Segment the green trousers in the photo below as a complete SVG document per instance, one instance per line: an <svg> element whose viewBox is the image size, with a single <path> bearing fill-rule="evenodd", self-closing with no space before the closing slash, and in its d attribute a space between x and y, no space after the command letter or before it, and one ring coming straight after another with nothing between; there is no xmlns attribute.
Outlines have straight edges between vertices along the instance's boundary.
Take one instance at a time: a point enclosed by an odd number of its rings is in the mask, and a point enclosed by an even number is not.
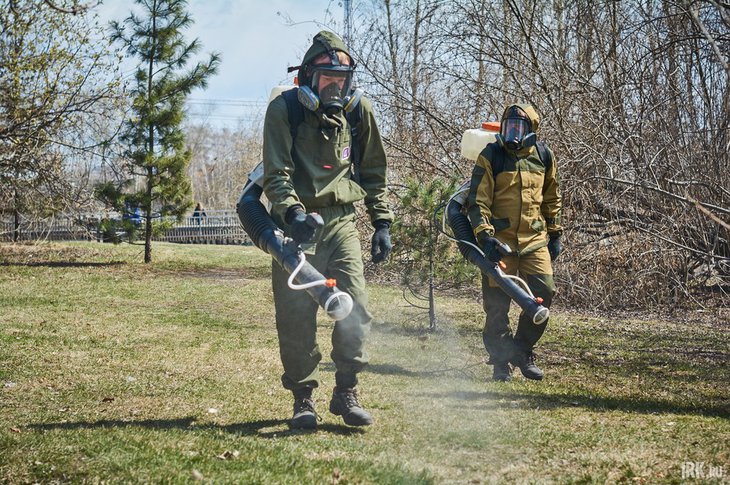
<svg viewBox="0 0 730 485"><path fill-rule="evenodd" d="M537 326L522 312L519 317L517 327L514 336L510 328L508 312L510 308L511 298L488 277L482 274L482 282L483 304L486 315L485 325L482 334L484 344L492 363L502 363L510 361L515 354L530 352L543 334L547 326L547 321ZM505 273L513 275L517 274L526 281L534 296L543 298L543 306L550 307L555 291L555 287L547 248L543 247L527 255L504 258L504 262L507 266ZM532 273L536 270L542 273Z"/></svg>
<svg viewBox="0 0 730 485"><path fill-rule="evenodd" d="M314 247L305 248L306 260L327 278L335 278L339 289L349 294L353 299L353 310L349 316L335 323L332 335L332 349L331 356L336 368L336 386L341 387L354 387L357 383L357 374L368 364L368 356L364 349L364 343L370 328L372 317L367 310L368 299L363 271L362 256L358 233L354 223L355 211L352 205L315 209L324 218L325 226L316 233ZM284 370L282 381L284 388L291 390L319 386L318 365L322 358L316 338L318 305L305 290L290 290L287 283L289 276L274 260L272 267L272 283L275 306L275 314L281 358Z"/></svg>

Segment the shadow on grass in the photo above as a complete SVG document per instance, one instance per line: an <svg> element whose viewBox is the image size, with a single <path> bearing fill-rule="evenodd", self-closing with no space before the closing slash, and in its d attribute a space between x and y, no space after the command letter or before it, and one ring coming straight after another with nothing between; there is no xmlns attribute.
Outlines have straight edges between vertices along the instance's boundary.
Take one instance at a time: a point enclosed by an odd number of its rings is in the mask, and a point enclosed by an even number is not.
<svg viewBox="0 0 730 485"><path fill-rule="evenodd" d="M518 392L506 387L504 391L425 393L418 394L418 398L453 399L464 401L473 401L480 408L491 407L501 407L499 401L504 399L523 401L527 407L545 409L580 407L596 411L619 410L628 412L649 414L670 413L697 415L730 419L730 401L713 399L711 403L706 401L710 398L700 395L692 396L694 402L682 401L681 398L674 402L660 399L648 399L643 396L632 397L596 396L597 389L591 390L585 389L583 393L555 391L551 390L543 392ZM411 378L424 379L462 376L467 379L474 379L474 371L470 367L487 367L482 362L473 366L427 370L412 370L396 364L369 364L363 372L391 376L403 376ZM671 368L660 372L653 370L654 377L678 383L686 389L691 388L693 382L706 381L708 377L697 374L678 377ZM633 361L634 366L626 366L619 372L614 373L628 380L634 375L646 368ZM334 370L334 364L327 363L322 366ZM716 385L722 385L720 377ZM705 404L694 404L704 400Z"/></svg>
<svg viewBox="0 0 730 485"><path fill-rule="evenodd" d="M175 277L196 278L218 280L229 280L233 281L244 280L258 280L268 278L271 271L270 267L246 267L231 269L233 268L218 268L204 267L192 269L186 268L158 266L155 270L157 274L164 275L174 275Z"/></svg>
<svg viewBox="0 0 730 485"><path fill-rule="evenodd" d="M443 336L456 336L481 339L481 331L468 326L448 326L444 325L431 329L426 324L420 325L405 325L395 322L382 321L377 323L373 322L371 328L371 332L379 334L406 337L412 337L419 340L439 339Z"/></svg>
<svg viewBox="0 0 730 485"><path fill-rule="evenodd" d="M434 377L432 376L448 372L448 370L428 372L430 371L418 371L410 370L394 364L375 364L369 363L362 372L383 375L401 376L414 377ZM333 362L324 362L319 365L320 370L332 372L337 371Z"/></svg>
<svg viewBox="0 0 730 485"><path fill-rule="evenodd" d="M79 262L59 261L57 262L0 262L0 266L38 267L63 268L95 267L100 267L117 266L126 264L128 263L122 261L102 262Z"/></svg>
<svg viewBox="0 0 730 485"><path fill-rule="evenodd" d="M491 391L475 392L464 392L458 391L439 393L440 392L415 394L418 398L437 399L449 399L470 402L481 409L505 407L500 401L508 400L522 402L522 407L531 408L548 409L579 407L598 412L611 411L615 410L633 413L654 414L663 414L667 413L678 414L697 415L730 419L730 408L725 403L701 405L681 404L658 400L650 400L645 398L588 396L577 394L543 394L505 390L504 392Z"/></svg>
<svg viewBox="0 0 730 485"><path fill-rule="evenodd" d="M461 365L457 367L446 367L427 370L410 370L395 364L369 364L363 371L380 375L397 376L403 376L417 378L431 378L449 376L457 376L468 379L472 379L476 376L472 370L473 367L483 367L483 363L469 366ZM332 370L335 370L333 365Z"/></svg>
<svg viewBox="0 0 730 485"><path fill-rule="evenodd" d="M597 411L616 410L639 413L677 413L730 419L730 402L717 402L698 405L690 403L673 402L665 400L654 400L643 397L619 397L593 396L577 393L547 393L513 392L506 388L504 392L493 391L475 392L423 393L420 397L457 399L464 401L479 401L479 408L487 406L500 407L499 400L507 399L524 401L528 407L546 409L552 409L562 407L582 407ZM402 376L422 379L460 375L468 379L474 377L466 368L447 368L427 371L421 370L412 370L393 364L370 364L364 371L376 374ZM678 380L691 386L692 380L704 380L700 375ZM677 380L677 376L671 376L668 371L666 378ZM636 372L630 368L626 378Z"/></svg>
<svg viewBox="0 0 730 485"><path fill-rule="evenodd" d="M418 371L410 370L394 364L368 364L365 371L381 375L389 375L413 377L424 377L432 375L422 371Z"/></svg>
<svg viewBox="0 0 730 485"><path fill-rule="evenodd" d="M377 333L401 336L412 336L419 337L428 334L433 334L434 332L427 327L414 325L410 326L405 326L399 323L384 321L377 323L373 323L371 329L373 332Z"/></svg>
<svg viewBox="0 0 730 485"><path fill-rule="evenodd" d="M263 438L277 438L290 435L312 434L320 431L345 436L363 434L364 430L336 424L319 424L317 430L290 430L287 425L288 421L279 419L271 420L263 420L225 425L209 423L197 425L195 417L190 416L185 418L171 419L129 420L103 420L92 422L85 421L73 422L46 423L30 424L26 428L44 431L57 430L101 429L114 428L125 428L136 427L157 430L170 430L175 429L191 431L204 430L224 431L228 433L245 436L255 436Z"/></svg>

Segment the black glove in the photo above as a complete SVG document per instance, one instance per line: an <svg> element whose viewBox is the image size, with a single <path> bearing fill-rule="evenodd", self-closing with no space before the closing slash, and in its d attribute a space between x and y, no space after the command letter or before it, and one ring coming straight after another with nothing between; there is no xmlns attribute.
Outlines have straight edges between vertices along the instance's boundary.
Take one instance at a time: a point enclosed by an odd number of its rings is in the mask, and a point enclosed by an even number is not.
<svg viewBox="0 0 730 485"><path fill-rule="evenodd" d="M502 244L499 240L489 235L484 231L479 234L479 243L486 258L494 263L498 263L502 260L502 255L498 249Z"/></svg>
<svg viewBox="0 0 730 485"><path fill-rule="evenodd" d="M314 236L318 225L313 223L301 205L294 205L288 209L285 216L285 220L290 227L289 236L298 244L310 242Z"/></svg>
<svg viewBox="0 0 730 485"><path fill-rule="evenodd" d="M392 249L392 245L389 232L390 222L383 220L378 220L373 223L375 230L372 239L372 243L371 254L373 263L380 263L388 258Z"/></svg>
<svg viewBox="0 0 730 485"><path fill-rule="evenodd" d="M547 248L549 252L551 260L552 261L556 260L560 254L563 250L563 247L560 241L560 234L553 234L549 236L549 241L547 245Z"/></svg>

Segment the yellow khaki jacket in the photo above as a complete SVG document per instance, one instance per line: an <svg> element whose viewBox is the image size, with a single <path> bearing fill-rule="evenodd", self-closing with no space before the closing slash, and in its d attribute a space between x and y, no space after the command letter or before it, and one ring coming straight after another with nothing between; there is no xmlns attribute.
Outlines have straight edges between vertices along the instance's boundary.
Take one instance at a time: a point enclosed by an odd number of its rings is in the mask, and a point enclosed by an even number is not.
<svg viewBox="0 0 730 485"><path fill-rule="evenodd" d="M473 169L468 200L468 215L476 237L483 231L505 243L514 251L521 255L527 254L547 244L547 234L562 234L561 217L562 204L560 192L557 165L554 155L550 152L552 163L547 172L535 146L514 152L505 149L497 143L491 143L481 152ZM497 150L504 150L504 168L494 177L492 160L499 156Z"/></svg>

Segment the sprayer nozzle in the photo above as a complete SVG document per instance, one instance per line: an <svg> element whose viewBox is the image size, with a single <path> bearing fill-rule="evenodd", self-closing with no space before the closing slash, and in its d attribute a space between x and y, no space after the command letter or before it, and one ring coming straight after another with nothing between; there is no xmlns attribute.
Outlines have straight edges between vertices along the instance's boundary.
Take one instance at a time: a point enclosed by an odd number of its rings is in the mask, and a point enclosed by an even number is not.
<svg viewBox="0 0 730 485"><path fill-rule="evenodd" d="M549 309L541 306L537 311L533 317L533 323L537 325L539 325L545 323L549 317Z"/></svg>
<svg viewBox="0 0 730 485"><path fill-rule="evenodd" d="M336 321L346 318L351 312L353 308L353 301L350 295L341 291L335 291L326 301L324 305L324 309L329 316Z"/></svg>

